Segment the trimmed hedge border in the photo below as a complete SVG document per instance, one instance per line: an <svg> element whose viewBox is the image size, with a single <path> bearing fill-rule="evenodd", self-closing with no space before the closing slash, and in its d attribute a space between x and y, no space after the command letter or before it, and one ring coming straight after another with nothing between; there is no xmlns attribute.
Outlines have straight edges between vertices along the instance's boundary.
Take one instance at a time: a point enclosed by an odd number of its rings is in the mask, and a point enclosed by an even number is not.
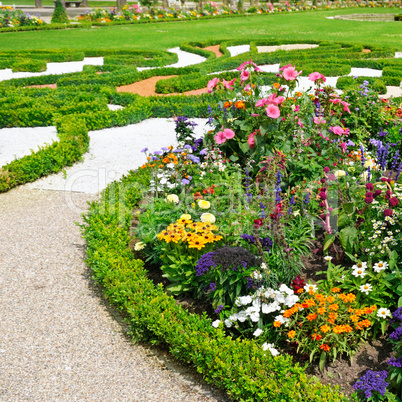
<svg viewBox="0 0 402 402"><path fill-rule="evenodd" d="M147 277L143 262L135 258L129 248L131 239L128 232L133 209L146 193L149 179L143 172L133 172L119 183L112 183L102 194L101 201L91 204L88 214L84 216L85 224L81 226L83 235L87 243L87 264L91 267L95 279L100 282L109 301L126 314L135 340L166 344L173 356L185 362L196 366L198 372L202 374L206 382L225 390L232 399L243 401L329 401L347 401L348 399L338 392L337 386L333 388L307 378L303 369L297 364L293 366L291 357L285 356L273 357L269 352L265 352L252 340L234 340L226 335L222 329L214 329L209 318L190 313L177 304L173 297L167 295L163 290L162 284L156 287Z"/></svg>

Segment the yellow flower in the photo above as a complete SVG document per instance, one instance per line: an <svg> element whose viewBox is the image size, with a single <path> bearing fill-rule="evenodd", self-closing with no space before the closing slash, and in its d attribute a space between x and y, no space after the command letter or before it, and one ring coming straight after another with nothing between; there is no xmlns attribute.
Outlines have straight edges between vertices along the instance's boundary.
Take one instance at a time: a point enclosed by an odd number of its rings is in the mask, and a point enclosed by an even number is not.
<svg viewBox="0 0 402 402"><path fill-rule="evenodd" d="M170 202L178 204L179 202L179 197L175 194L172 194L168 195L166 199L168 203L169 202Z"/></svg>
<svg viewBox="0 0 402 402"><path fill-rule="evenodd" d="M216 219L214 215L210 213L203 213L200 218L201 222L207 223L207 222L211 223L215 223L216 221Z"/></svg>
<svg viewBox="0 0 402 402"><path fill-rule="evenodd" d="M205 200L198 200L198 206L202 209L209 209L210 207L210 202Z"/></svg>

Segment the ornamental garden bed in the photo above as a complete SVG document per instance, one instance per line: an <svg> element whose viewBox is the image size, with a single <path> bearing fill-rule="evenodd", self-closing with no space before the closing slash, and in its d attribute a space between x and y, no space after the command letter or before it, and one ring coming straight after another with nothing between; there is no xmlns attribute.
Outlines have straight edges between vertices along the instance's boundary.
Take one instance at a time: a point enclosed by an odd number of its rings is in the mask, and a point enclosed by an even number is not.
<svg viewBox="0 0 402 402"><path fill-rule="evenodd" d="M239 77L231 80L213 78L208 84L208 90L226 94L226 98L209 110L210 129L203 139L193 138L191 121L185 117L177 118L178 147L163 147L153 153L144 148L149 160L133 175L140 177L149 198L134 212L136 225L132 230L134 256L151 265L150 275L157 289L164 289L194 311L205 310L202 316L216 332L207 337L226 334L229 342L250 342L264 353L259 358L269 366L286 356L303 365L308 362L307 372L330 384L341 384L348 396L356 399L372 396L395 400L400 397L401 325L402 288L399 256L400 250L400 202L402 187L398 182L402 168L400 157L402 124L400 106L379 99L366 82L340 96L325 84L325 76L318 72L310 73L309 78L315 86L314 94L292 92L300 72L291 65L282 66L270 93L260 93L259 67L250 60L239 65ZM136 204L143 197L138 187L121 185L119 191L106 194L106 202L115 205L122 198ZM281 392L265 389L261 397L257 391L247 397L256 400L277 400ZM226 381L225 389L235 399L247 399L244 387L237 395ZM249 356L235 365L230 354L230 366L246 365L256 357ZM364 109L365 129L353 124ZM166 332L152 325L147 327L153 337ZM199 351L191 352L181 343L190 362ZM311 268L314 259L318 259L318 272ZM240 379L224 375L225 381ZM119 211L120 218L132 219ZM358 393L351 397L352 385ZM170 346L172 352L178 351L175 344ZM378 138L372 138L372 132L378 132ZM306 390L313 384L306 382Z"/></svg>
<svg viewBox="0 0 402 402"><path fill-rule="evenodd" d="M49 125L56 121L61 141L2 170L1 191L57 170L78 160L88 147L87 130L129 124L152 116L200 116L210 118L209 131L202 140L193 137L191 119L177 118L178 146L143 152L150 158L144 166L106 189L99 203L92 203L83 231L88 245L88 263L111 301L128 314L134 339L167 345L174 356L197 367L207 381L225 390L234 400L347 400L333 384L340 384L350 396L352 370L365 378L356 387L370 387L376 397L384 391L385 377L390 384L385 397L395 401L401 379L400 307L402 290L400 284L401 119L400 100L383 102L367 80L351 79L340 96L327 86L322 71L305 61L315 55L325 58L329 50L348 62L345 71L352 65L389 67L390 78L399 71L394 52L360 46L328 44L289 56L281 52L264 55L252 54L254 59L282 63L277 75L262 74L252 61L238 63L242 56L231 58L227 55L228 42L220 47L224 56L184 69L160 68L157 75L183 75L182 88L191 77L199 86L204 73L239 67L237 72L224 73L206 83L211 93L196 97L143 98L133 94L116 92L115 87L150 77L156 72L136 72L125 64L126 51L110 52L108 64L98 69L110 72L97 76L95 67L80 74L15 80L1 84L2 104L14 112L1 115L3 125ZM310 94L294 91L299 74L289 57L304 63L314 92ZM139 63L163 64L172 56L154 53L153 60L137 53ZM57 90L21 87L57 83ZM382 372L374 380L362 370L369 367ZM107 103L124 105L124 111L107 110ZM165 282L155 286L157 268ZM276 45L263 40L250 46ZM273 87L268 93L261 93L263 84ZM171 296L185 300L187 309ZM130 231L134 212L137 225ZM354 363L348 367L349 356L354 355ZM329 62L324 73L333 71ZM396 322L388 323L392 312ZM144 266L150 268L152 282ZM88 56L100 55L93 50ZM192 313L205 309L202 315Z"/></svg>

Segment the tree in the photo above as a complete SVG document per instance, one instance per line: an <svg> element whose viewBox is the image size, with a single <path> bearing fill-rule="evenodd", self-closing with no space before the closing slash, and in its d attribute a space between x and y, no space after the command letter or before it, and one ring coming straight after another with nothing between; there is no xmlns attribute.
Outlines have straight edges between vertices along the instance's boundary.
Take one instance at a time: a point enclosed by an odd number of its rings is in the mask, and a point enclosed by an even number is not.
<svg viewBox="0 0 402 402"><path fill-rule="evenodd" d="M127 4L127 0L117 0L117 9L118 11L122 11L123 7L123 6Z"/></svg>
<svg viewBox="0 0 402 402"><path fill-rule="evenodd" d="M42 8L42 1L40 0L35 0L35 8Z"/></svg>

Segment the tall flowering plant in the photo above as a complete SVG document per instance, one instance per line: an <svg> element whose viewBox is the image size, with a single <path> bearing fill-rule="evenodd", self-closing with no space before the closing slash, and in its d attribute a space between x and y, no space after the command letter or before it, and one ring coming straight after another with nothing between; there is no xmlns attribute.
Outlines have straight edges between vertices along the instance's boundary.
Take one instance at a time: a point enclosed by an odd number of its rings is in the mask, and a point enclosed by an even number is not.
<svg viewBox="0 0 402 402"><path fill-rule="evenodd" d="M274 322L274 326L280 329L291 343L296 342L298 352L308 354L311 362L319 356L319 364L321 371L328 357L335 360L338 355L345 353L352 357L358 348L362 340L366 338L372 323L374 313L378 309L375 305L368 307L362 308L357 304L355 295L351 293L347 294L341 293L339 288L332 288L329 294L320 293L316 285L306 284L300 295L300 301L290 308L284 311L282 315ZM283 326L284 321L288 323L287 327Z"/></svg>
<svg viewBox="0 0 402 402"><path fill-rule="evenodd" d="M328 88L325 92L320 88L326 78L318 72L310 74L309 78L317 87L316 94L311 96L300 92L293 93L297 83L297 78L302 72L290 65L282 67L277 75L278 80L268 92L263 90L260 81L262 70L250 60L237 67L241 77L228 82L215 77L208 84L209 91L220 90L228 90L228 101L220 103L218 112L211 117L215 128L209 135L209 140L220 147L231 161L239 161L244 164L248 160L252 160L256 164L272 153L273 148L279 148L290 156L298 168L293 170L307 169L307 174L312 165L322 166L323 160L336 159L346 150L347 144L345 138L350 133L342 124L343 114L350 112L348 103L342 100ZM326 95L328 107L324 107L324 95Z"/></svg>

